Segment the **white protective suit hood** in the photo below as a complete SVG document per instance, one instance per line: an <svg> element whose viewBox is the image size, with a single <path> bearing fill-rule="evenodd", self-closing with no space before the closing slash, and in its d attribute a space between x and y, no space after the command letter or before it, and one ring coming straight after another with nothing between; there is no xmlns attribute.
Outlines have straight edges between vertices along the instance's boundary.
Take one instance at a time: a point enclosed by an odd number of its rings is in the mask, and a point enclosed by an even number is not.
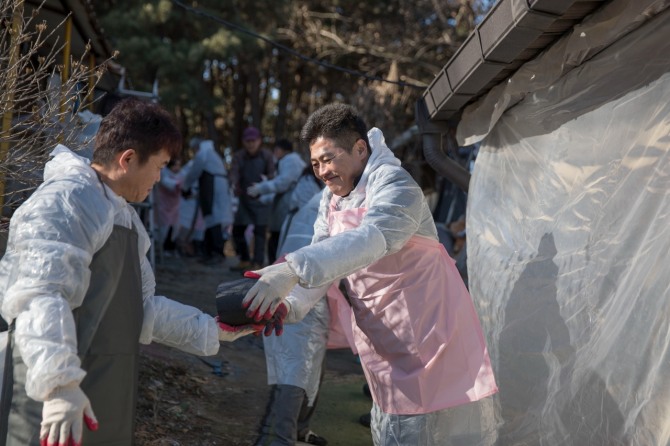
<svg viewBox="0 0 670 446"><path fill-rule="evenodd" d="M58 144L49 155L53 158L45 164L44 173L44 182L55 180L59 178L71 177L73 172L85 178L92 183L97 179L95 173L90 166L90 162L88 159L78 155L73 152L64 145Z"/></svg>
<svg viewBox="0 0 670 446"><path fill-rule="evenodd" d="M402 162L397 158L386 144L384 136L381 130L375 127L368 131L368 139L370 143L370 149L371 153L362 175L360 179L350 194L346 198L356 201L356 197L360 198L365 196L365 192L370 174L376 170L380 166L384 164L400 166Z"/></svg>

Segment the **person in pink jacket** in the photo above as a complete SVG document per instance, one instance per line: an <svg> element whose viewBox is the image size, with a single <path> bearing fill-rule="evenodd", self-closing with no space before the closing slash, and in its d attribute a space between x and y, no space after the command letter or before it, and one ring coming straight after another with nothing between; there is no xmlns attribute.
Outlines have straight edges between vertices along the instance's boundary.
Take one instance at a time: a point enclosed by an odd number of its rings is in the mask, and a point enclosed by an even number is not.
<svg viewBox="0 0 670 446"><path fill-rule="evenodd" d="M156 222L159 232L158 242L162 245L163 253L168 255L173 253L176 248L175 240L177 238L179 226L179 213L181 194L181 187L182 179L179 173L181 166L181 161L178 157L170 160L167 166L161 169L160 179L155 188L155 216Z"/></svg>
<svg viewBox="0 0 670 446"><path fill-rule="evenodd" d="M421 446L454 444L489 445L496 441L492 396L497 389L481 327L471 298L451 258L439 242L434 221L421 189L386 145L381 131L375 127L368 131L363 120L351 106L332 103L321 108L309 117L301 132L301 140L308 145L315 174L326 184L321 200L312 243L287 255L285 262L255 271L262 277L243 299L249 311L259 318L272 316L277 309L281 315L302 304L299 293L290 293L296 285L309 288L329 286L333 281L343 279L351 299L354 339L373 398L371 427L374 445L406 445Z"/></svg>

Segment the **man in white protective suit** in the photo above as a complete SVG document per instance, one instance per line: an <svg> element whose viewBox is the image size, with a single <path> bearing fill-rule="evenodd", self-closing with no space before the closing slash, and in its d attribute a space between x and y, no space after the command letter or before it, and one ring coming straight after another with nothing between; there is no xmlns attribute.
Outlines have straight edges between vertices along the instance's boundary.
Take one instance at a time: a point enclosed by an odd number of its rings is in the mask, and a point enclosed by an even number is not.
<svg viewBox="0 0 670 446"><path fill-rule="evenodd" d="M133 436L139 365L139 343L159 342L197 355L215 355L221 341L230 341L259 330L261 326L229 327L197 309L155 294L155 278L146 254L150 247L150 239L139 217L129 202L141 202L147 197L170 158L178 155L181 147L181 136L169 114L157 105L130 98L119 102L102 121L96 137L92 163L61 145L56 146L44 171L44 181L28 200L17 209L11 220L7 249L0 263L0 312L10 326L0 408L0 444L15 446L97 445L126 446L133 444Z"/></svg>
<svg viewBox="0 0 670 446"><path fill-rule="evenodd" d="M293 151L293 145L289 140L281 138L275 141L273 152L274 156L277 161L277 172L276 177L253 184L247 188L247 195L251 197L267 196L272 197L272 208L268 225L269 236L267 249L268 263L273 264L278 256L280 234L283 223L290 210L290 205L292 193L307 165L300 155Z"/></svg>
<svg viewBox="0 0 670 446"><path fill-rule="evenodd" d="M224 257L224 229L233 222L232 202L228 183L227 172L222 157L216 151L213 140L205 140L201 141L196 139L194 143L196 152L191 165L183 180L183 190L189 190L196 185L198 186L198 203L205 221L204 250L204 263L220 263Z"/></svg>
<svg viewBox="0 0 670 446"><path fill-rule="evenodd" d="M312 243L287 255L285 262L255 271L261 277L243 300L258 321L278 313L291 315L292 308L302 306L303 293L290 292L297 285L308 288L326 288L336 280L343 279L351 301L354 339L374 402L371 414L372 437L375 445L427 446L460 444L491 445L496 438L492 396L497 389L479 320L470 296L452 260L439 242L434 221L421 189L386 145L381 130L374 128L368 130L363 120L351 106L332 103L317 110L308 119L301 132L301 141L309 146L311 163L317 176L326 184L321 200Z"/></svg>

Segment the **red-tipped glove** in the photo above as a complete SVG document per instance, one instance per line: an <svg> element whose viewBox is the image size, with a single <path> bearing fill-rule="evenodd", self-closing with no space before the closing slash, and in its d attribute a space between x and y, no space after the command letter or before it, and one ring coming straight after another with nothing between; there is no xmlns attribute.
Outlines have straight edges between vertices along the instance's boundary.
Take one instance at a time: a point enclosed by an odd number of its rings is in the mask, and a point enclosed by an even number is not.
<svg viewBox="0 0 670 446"><path fill-rule="evenodd" d="M287 262L283 262L274 264L257 271L251 272L261 276L257 282L247 293L243 300L243 307L247 308L247 317L254 317L257 322L263 319L270 320L281 303L285 303L285 299L295 285L299 284L299 278L293 271Z"/></svg>
<svg viewBox="0 0 670 446"><path fill-rule="evenodd" d="M85 422L89 430L94 431L98 430L98 422L92 410L89 400L76 382L55 389L44 403L40 435L40 446L82 446L83 422Z"/></svg>
<svg viewBox="0 0 670 446"><path fill-rule="evenodd" d="M219 341L226 342L232 342L244 336L262 332L265 328L265 324L253 324L238 326L231 326L219 321L219 317L217 315L215 319L219 328Z"/></svg>
<svg viewBox="0 0 670 446"><path fill-rule="evenodd" d="M265 336L271 336L273 331L279 336L283 333L283 329L284 321L289 312L289 303L285 301L280 303L273 314L270 313L268 309L264 315L262 315L265 319L269 319L266 323L263 332ZM244 277L257 279L262 276L256 272L248 271L244 273ZM285 262L285 257L283 256L275 262L275 265L281 263ZM255 314L249 315L247 316L251 317L255 315L257 320L260 320L261 316L256 310ZM249 304L242 304L248 307Z"/></svg>
<svg viewBox="0 0 670 446"><path fill-rule="evenodd" d="M283 333L284 320L289 312L289 305L287 301L280 303L272 317L265 325L264 334L266 336L272 336L273 330L278 337Z"/></svg>

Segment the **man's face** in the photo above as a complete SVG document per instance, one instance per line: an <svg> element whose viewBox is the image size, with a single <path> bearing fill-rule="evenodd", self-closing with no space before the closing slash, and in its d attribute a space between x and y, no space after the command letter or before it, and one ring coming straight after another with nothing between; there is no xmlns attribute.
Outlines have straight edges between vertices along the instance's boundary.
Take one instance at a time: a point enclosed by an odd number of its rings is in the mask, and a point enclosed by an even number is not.
<svg viewBox="0 0 670 446"><path fill-rule="evenodd" d="M163 150L149 157L145 164L139 165L139 158L137 154L131 155L127 160L127 168L125 173L120 182L121 186L121 191L120 195L128 201L135 203L144 201L150 193L153 187L160 179L161 169L166 166L170 159L167 150Z"/></svg>
<svg viewBox="0 0 670 446"><path fill-rule="evenodd" d="M261 142L262 142L260 138L255 138L257 139L246 139L243 141L243 145L250 155L255 155L259 150L261 146Z"/></svg>
<svg viewBox="0 0 670 446"><path fill-rule="evenodd" d="M355 181L359 178L365 167L367 160L367 147L363 140L359 139L355 143L351 153L342 148L337 146L335 142L330 139L320 137L310 146L311 162L315 175L324 182L334 195L342 197L346 196L353 190Z"/></svg>

